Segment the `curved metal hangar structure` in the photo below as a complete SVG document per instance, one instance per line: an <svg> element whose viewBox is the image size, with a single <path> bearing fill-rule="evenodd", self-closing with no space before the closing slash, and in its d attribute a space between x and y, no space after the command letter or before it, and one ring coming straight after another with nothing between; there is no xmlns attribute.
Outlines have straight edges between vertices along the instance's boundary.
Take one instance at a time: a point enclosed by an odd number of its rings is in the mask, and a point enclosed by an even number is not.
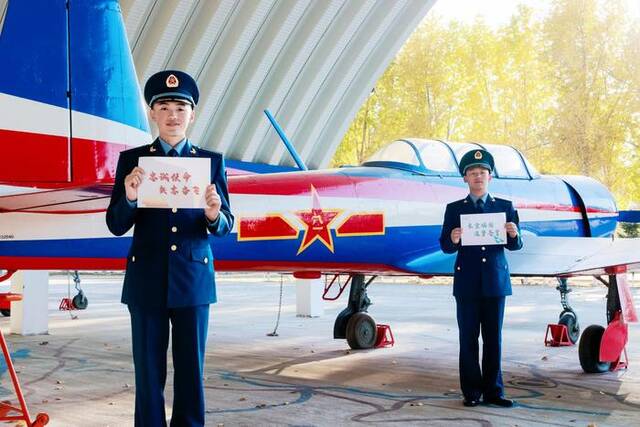
<svg viewBox="0 0 640 427"><path fill-rule="evenodd" d="M143 84L147 77L160 69L177 68L185 70L196 78L202 91L195 122L191 130L191 138L202 147L222 152L230 159L252 162L288 165L293 164L263 113L268 108L283 127L309 168L318 168L327 166L351 121L375 83L411 33L436 1L434 0L122 0L120 4L139 79Z"/></svg>

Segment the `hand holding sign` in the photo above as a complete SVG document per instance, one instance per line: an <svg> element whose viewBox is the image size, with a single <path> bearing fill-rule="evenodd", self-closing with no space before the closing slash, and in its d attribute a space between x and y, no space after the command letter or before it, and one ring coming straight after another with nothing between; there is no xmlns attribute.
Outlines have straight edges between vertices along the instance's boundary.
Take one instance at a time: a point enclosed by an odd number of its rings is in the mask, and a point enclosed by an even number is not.
<svg viewBox="0 0 640 427"><path fill-rule="evenodd" d="M142 182L144 177L144 170L139 167L134 167L130 174L125 177L124 183L126 195L127 199L132 202L137 200L138 196L138 188Z"/></svg>
<svg viewBox="0 0 640 427"><path fill-rule="evenodd" d="M214 222L218 218L220 210L221 204L221 198L217 192L215 184L210 184L206 187L205 196L206 205L204 208L205 215L209 221Z"/></svg>
<svg viewBox="0 0 640 427"><path fill-rule="evenodd" d="M457 245L460 241L461 239L462 229L459 227L455 228L451 231L451 236L450 236L453 243Z"/></svg>

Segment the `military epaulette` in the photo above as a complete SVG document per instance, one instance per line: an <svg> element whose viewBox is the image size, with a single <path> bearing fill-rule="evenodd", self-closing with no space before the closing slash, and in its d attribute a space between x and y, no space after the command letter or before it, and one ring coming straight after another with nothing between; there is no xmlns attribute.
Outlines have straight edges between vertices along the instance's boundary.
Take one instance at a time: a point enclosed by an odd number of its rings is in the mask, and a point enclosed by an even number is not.
<svg viewBox="0 0 640 427"><path fill-rule="evenodd" d="M223 157L221 153L216 152L192 145L192 154L196 154L193 151L194 147L196 152L196 153L210 156L215 157L219 156Z"/></svg>
<svg viewBox="0 0 640 427"><path fill-rule="evenodd" d="M213 153L209 150L202 148L198 146L192 145L190 152L193 154L210 154Z"/></svg>

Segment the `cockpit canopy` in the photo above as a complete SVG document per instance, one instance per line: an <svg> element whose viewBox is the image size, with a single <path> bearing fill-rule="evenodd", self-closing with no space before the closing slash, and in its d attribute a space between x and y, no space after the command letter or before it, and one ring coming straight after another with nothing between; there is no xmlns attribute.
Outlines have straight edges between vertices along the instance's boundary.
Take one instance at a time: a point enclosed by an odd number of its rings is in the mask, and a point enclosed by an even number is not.
<svg viewBox="0 0 640 427"><path fill-rule="evenodd" d="M480 148L487 150L494 156L495 168L493 175L500 178L525 179L534 179L541 176L521 153L513 147L505 145L466 143L456 143L437 140L413 139L402 139L387 144L362 163L362 166L373 166L395 168L429 175L450 176L460 176L458 165L461 158L468 151Z"/></svg>

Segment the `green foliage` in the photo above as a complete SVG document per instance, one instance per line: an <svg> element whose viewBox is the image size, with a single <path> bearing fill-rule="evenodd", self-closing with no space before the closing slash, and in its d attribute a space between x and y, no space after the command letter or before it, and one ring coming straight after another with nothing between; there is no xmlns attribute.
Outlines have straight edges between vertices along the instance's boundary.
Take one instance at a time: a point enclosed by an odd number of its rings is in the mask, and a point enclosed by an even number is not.
<svg viewBox="0 0 640 427"><path fill-rule="evenodd" d="M618 228L616 234L621 237L626 238L640 237L640 224L634 223L619 223Z"/></svg>
<svg viewBox="0 0 640 427"><path fill-rule="evenodd" d="M601 181L614 192L620 208L640 199L640 160L638 153L640 142L640 22L632 22L625 10L625 3L619 0L559 0L554 2L549 15L536 21L530 8L520 5L509 23L499 28L490 28L481 19L469 25L455 22L446 24L436 16L427 16L380 79L351 125L333 159L333 165L360 163L383 145L398 138L413 137L508 144L519 148L542 173L588 175Z"/></svg>

